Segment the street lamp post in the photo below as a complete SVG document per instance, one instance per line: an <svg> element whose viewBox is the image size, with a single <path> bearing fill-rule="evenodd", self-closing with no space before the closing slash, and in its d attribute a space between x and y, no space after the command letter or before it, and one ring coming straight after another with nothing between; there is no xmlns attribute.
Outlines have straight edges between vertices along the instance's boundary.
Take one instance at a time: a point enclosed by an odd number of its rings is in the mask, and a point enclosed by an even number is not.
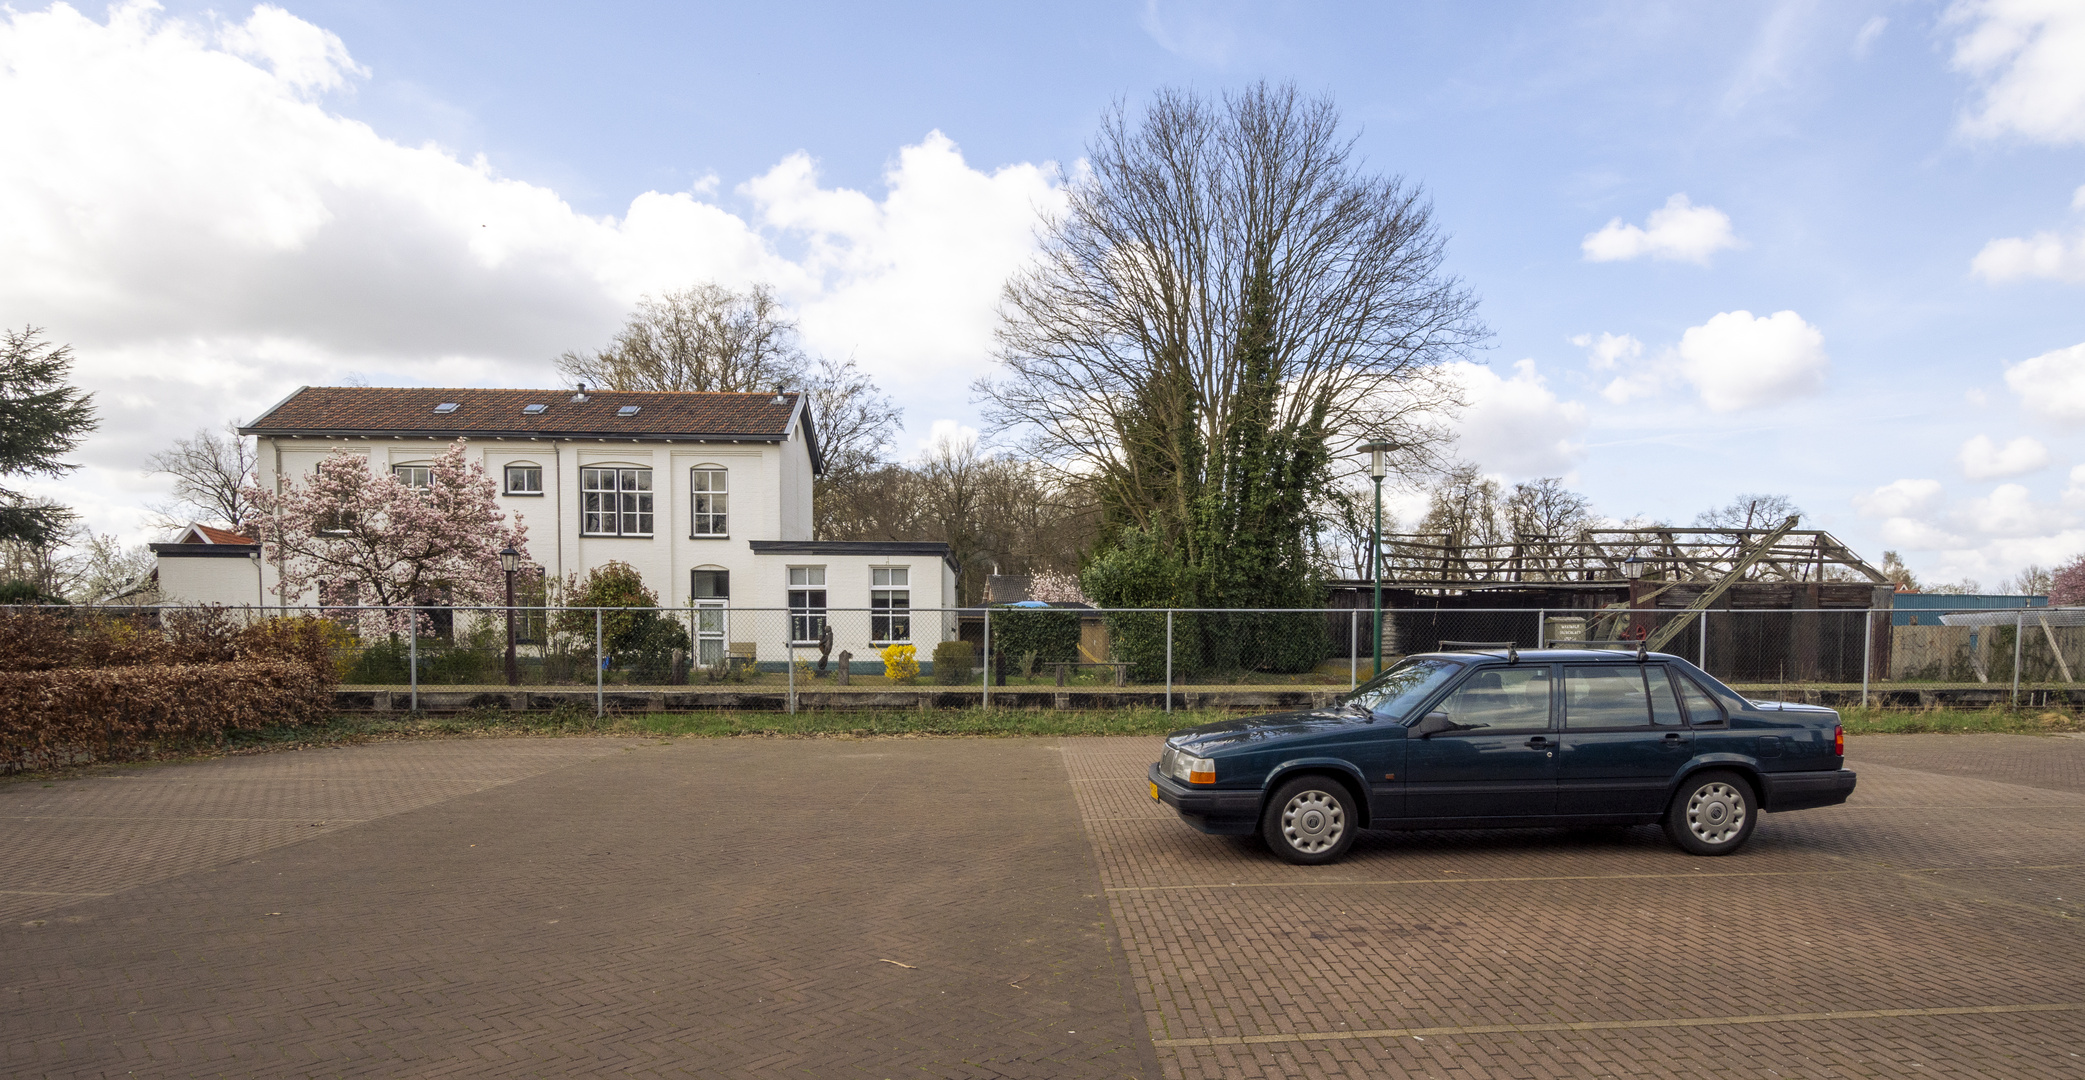
<svg viewBox="0 0 2085 1080"><path fill-rule="evenodd" d="M518 685L515 644L514 585L515 575L519 568L520 553L510 545L500 552L501 565L505 576L506 596L506 636L505 669L507 682L511 686Z"/></svg>
<svg viewBox="0 0 2085 1080"><path fill-rule="evenodd" d="M1621 563L1622 573L1627 583L1631 613L1628 637L1639 640L1648 636L1647 629L1639 612L1643 589L1642 580L1647 564L1640 556L1632 555Z"/></svg>
<svg viewBox="0 0 2085 1080"><path fill-rule="evenodd" d="M1371 454L1370 473L1374 490L1374 518L1370 546L1370 570L1373 583L1373 671L1379 676L1383 666L1382 645L1383 633L1382 620L1381 541L1382 508L1381 489L1387 470L1385 454L1396 449L1396 444L1387 440L1372 440L1362 447Z"/></svg>

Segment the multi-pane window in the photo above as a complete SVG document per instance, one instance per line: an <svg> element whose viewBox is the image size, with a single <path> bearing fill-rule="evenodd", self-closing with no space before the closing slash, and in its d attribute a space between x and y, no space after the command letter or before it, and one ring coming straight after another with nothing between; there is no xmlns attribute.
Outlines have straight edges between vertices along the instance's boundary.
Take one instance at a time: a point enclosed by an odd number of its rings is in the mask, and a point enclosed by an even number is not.
<svg viewBox="0 0 2085 1080"><path fill-rule="evenodd" d="M871 642L878 644L908 641L910 637L909 614L909 569L902 567L872 568L871 613Z"/></svg>
<svg viewBox="0 0 2085 1080"><path fill-rule="evenodd" d="M698 537L719 537L728 535L727 518L727 471L720 468L697 467L691 470L692 526L690 535Z"/></svg>
<svg viewBox="0 0 2085 1080"><path fill-rule="evenodd" d="M400 482L417 489L427 489L431 487L431 467L424 465L394 465L394 475Z"/></svg>
<svg viewBox="0 0 2085 1080"><path fill-rule="evenodd" d="M788 570L791 641L801 644L815 644L826 623L827 600L825 567L792 567Z"/></svg>
<svg viewBox="0 0 2085 1080"><path fill-rule="evenodd" d="M510 465L505 468L506 494L513 495L541 495L543 491L542 467L532 465Z"/></svg>
<svg viewBox="0 0 2085 1080"><path fill-rule="evenodd" d="M582 531L584 535L609 536L650 536L653 532L654 515L652 469L593 467L581 469Z"/></svg>

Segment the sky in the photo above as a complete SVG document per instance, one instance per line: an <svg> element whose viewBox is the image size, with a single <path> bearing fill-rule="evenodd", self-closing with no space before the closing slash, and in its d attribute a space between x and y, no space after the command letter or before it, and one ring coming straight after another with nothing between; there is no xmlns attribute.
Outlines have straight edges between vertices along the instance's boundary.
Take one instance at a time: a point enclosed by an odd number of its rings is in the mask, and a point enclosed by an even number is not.
<svg viewBox="0 0 2085 1080"><path fill-rule="evenodd" d="M68 343L104 417L69 478L29 485L80 510L91 527L141 541L170 481L143 470L146 456L198 428L251 419L300 385L551 386L558 353L603 345L639 296L702 281L770 284L794 309L811 352L854 358L905 410L901 453L981 423L969 384L990 372L1000 284L1026 262L1105 112L1173 86L1214 94L1266 78L1335 100L1369 169L1423 186L1448 241L1446 269L1471 285L1493 338L1454 373L1467 397L1455 452L1506 482L1559 475L1609 515L1683 523L1742 492L1781 492L1873 562L1892 549L1926 580L1985 583L2085 554L2085 0L1723 3L1276 3L1076 0L1054 4L447 4L354 0L219 7L177 2L0 7L0 322ZM1392 510L1411 520L1412 495L1393 492Z"/></svg>

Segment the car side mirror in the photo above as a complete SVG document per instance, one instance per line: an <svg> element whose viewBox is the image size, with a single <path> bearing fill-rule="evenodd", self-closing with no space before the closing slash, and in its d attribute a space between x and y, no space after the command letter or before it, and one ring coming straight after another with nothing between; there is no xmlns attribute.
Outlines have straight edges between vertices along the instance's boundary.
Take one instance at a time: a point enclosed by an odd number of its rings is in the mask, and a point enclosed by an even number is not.
<svg viewBox="0 0 2085 1080"><path fill-rule="evenodd" d="M1458 729L1458 725L1451 720L1446 712L1436 710L1423 718L1412 728L1412 733L1420 738L1427 738L1434 734Z"/></svg>

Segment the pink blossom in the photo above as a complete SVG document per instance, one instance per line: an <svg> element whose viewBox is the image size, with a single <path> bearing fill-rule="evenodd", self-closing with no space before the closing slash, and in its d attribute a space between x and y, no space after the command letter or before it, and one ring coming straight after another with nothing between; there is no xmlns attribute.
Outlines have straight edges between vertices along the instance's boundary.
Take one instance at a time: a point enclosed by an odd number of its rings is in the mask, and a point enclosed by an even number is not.
<svg viewBox="0 0 2085 1080"><path fill-rule="evenodd" d="M407 627L406 606L417 604L489 605L503 603L505 582L498 552L512 545L527 563L526 529L517 513L510 526L495 500L496 487L479 462L465 460L465 440L458 440L432 463L429 487L417 490L390 473L373 473L367 456L339 450L320 461L310 478L277 492L251 485L246 492L254 511L242 527L262 542L264 557L281 571L277 597L285 602L317 589L322 603L373 605L358 618L365 632L399 632Z"/></svg>

